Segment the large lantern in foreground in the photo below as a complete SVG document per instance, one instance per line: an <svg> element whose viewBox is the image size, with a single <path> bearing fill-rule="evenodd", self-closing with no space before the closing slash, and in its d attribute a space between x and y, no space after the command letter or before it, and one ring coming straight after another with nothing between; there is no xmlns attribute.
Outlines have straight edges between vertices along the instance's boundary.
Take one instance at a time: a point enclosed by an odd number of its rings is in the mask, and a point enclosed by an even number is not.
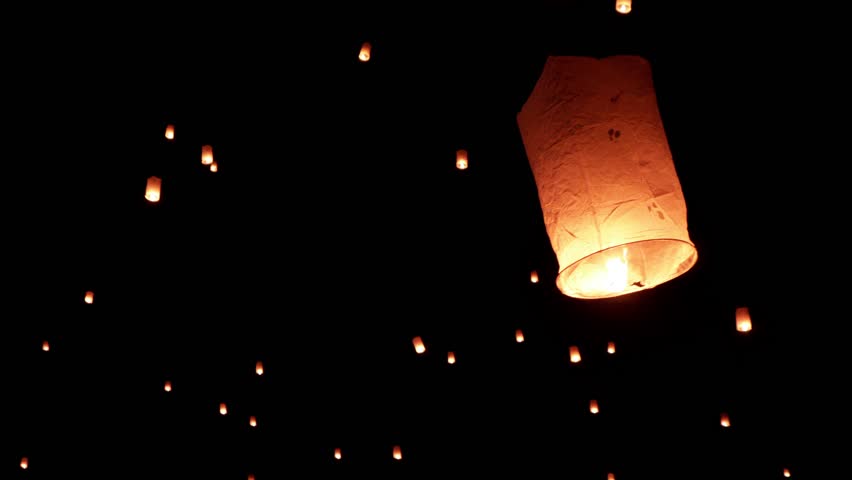
<svg viewBox="0 0 852 480"><path fill-rule="evenodd" d="M517 117L518 124L537 187L546 228L559 264L557 286L564 295L586 299L607 298L651 288L681 275L691 268L697 260L697 251L688 234L685 202L659 113L649 61L637 56L617 56L601 59L567 56L550 56L539 79Z"/></svg>

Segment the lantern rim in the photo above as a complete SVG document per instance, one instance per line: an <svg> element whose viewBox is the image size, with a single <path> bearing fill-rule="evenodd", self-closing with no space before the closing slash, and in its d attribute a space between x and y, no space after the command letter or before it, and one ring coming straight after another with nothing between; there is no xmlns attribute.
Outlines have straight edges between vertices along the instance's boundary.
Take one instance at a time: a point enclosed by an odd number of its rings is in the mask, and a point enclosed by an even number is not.
<svg viewBox="0 0 852 480"><path fill-rule="evenodd" d="M599 299L616 297L649 289L671 280L684 274L694 266L698 258L696 246L691 242L680 238L655 238L623 243L599 250L576 261L560 271L556 280L557 286L562 293L573 298L586 299ZM618 291L608 291L598 288L583 287L581 283L583 275L579 272L587 267L602 263L601 261L611 256L612 251L627 248L634 252L640 251L642 259L639 266L643 273L638 277L631 275L625 288ZM655 259L666 259L662 264L663 268L659 267L660 262L648 261L649 256Z"/></svg>

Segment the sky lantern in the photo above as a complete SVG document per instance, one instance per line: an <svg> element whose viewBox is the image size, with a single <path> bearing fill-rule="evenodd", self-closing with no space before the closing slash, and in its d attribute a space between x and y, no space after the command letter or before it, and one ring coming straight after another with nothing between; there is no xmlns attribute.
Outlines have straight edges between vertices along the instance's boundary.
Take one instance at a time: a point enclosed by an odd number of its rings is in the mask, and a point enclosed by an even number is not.
<svg viewBox="0 0 852 480"><path fill-rule="evenodd" d="M27 469L29 464L28 459L27 457L22 457L20 463L20 468L25 470Z"/></svg>
<svg viewBox="0 0 852 480"><path fill-rule="evenodd" d="M720 424L721 426L726 428L731 426L729 415L726 413L722 413L720 417Z"/></svg>
<svg viewBox="0 0 852 480"><path fill-rule="evenodd" d="M530 282L534 284L538 283L539 281L539 275L537 271L536 270L532 270L530 274Z"/></svg>
<svg viewBox="0 0 852 480"><path fill-rule="evenodd" d="M370 42L364 42L361 46L358 57L361 62L368 62L371 57L371 49L372 47Z"/></svg>
<svg viewBox="0 0 852 480"><path fill-rule="evenodd" d="M164 384L164 391L167 392L171 392L172 390L172 382L168 380L166 380Z"/></svg>
<svg viewBox="0 0 852 480"><path fill-rule="evenodd" d="M577 346L570 346L569 350L570 362L573 363L578 363L581 361L581 357L579 349Z"/></svg>
<svg viewBox="0 0 852 480"><path fill-rule="evenodd" d="M257 425L257 421L256 416L250 416L249 421L249 425L252 427L256 427Z"/></svg>
<svg viewBox="0 0 852 480"><path fill-rule="evenodd" d="M226 415L228 411L227 412L227 408L226 403L222 402L219 406L219 411L220 415Z"/></svg>
<svg viewBox="0 0 852 480"><path fill-rule="evenodd" d="M596 414L599 413L599 408L597 400L592 399L591 401L590 399L589 409L592 414Z"/></svg>
<svg viewBox="0 0 852 480"><path fill-rule="evenodd" d="M460 170L464 170L468 168L469 164L468 163L468 154L467 150L461 149L456 151L456 168Z"/></svg>
<svg viewBox="0 0 852 480"><path fill-rule="evenodd" d="M615 480L616 478L614 473L608 473L607 478L607 480Z"/></svg>
<svg viewBox="0 0 852 480"><path fill-rule="evenodd" d="M155 176L148 177L146 188L145 197L149 202L154 203L159 202L160 198L162 180L160 178Z"/></svg>
<svg viewBox="0 0 852 480"><path fill-rule="evenodd" d="M210 165L210 171L214 173L218 172L218 163L215 161L213 161Z"/></svg>
<svg viewBox="0 0 852 480"><path fill-rule="evenodd" d="M165 138L168 140L174 140L175 136L175 128L173 124L169 124L166 126L165 133Z"/></svg>
<svg viewBox="0 0 852 480"><path fill-rule="evenodd" d="M789 478L791 477L791 473L789 469L790 468L784 468L783 471L783 475L785 478Z"/></svg>
<svg viewBox="0 0 852 480"><path fill-rule="evenodd" d="M94 292L92 291L87 291L84 296L84 302L87 304L92 304L93 302L94 296Z"/></svg>
<svg viewBox="0 0 852 480"><path fill-rule="evenodd" d="M616 8L616 11L622 14L627 14L631 12L632 8L632 0L616 0L615 4Z"/></svg>
<svg viewBox="0 0 852 480"><path fill-rule="evenodd" d="M747 307L736 308L735 316L736 320L736 331L743 333L750 332L752 329L752 324L750 315Z"/></svg>
<svg viewBox="0 0 852 480"><path fill-rule="evenodd" d="M247 480L256 480L256 478L254 474L248 474Z"/></svg>
<svg viewBox="0 0 852 480"><path fill-rule="evenodd" d="M401 448L399 445L397 445L393 447L393 458L396 460L400 460L402 459L402 455Z"/></svg>
<svg viewBox="0 0 852 480"><path fill-rule="evenodd" d="M342 458L342 453L341 448L335 448L334 451L334 458L337 460L341 460Z"/></svg>
<svg viewBox="0 0 852 480"><path fill-rule="evenodd" d="M258 376L259 376L263 375L264 371L264 369L262 361L258 361L256 362L255 371Z"/></svg>
<svg viewBox="0 0 852 480"><path fill-rule="evenodd" d="M47 352L50 350L50 346L48 341L46 340L44 340L42 344L42 350L46 352Z"/></svg>
<svg viewBox="0 0 852 480"><path fill-rule="evenodd" d="M652 288L683 274L697 262L697 251L688 234L685 202L657 105L650 63L642 57L624 55L604 58L565 56L549 56L537 83L516 118L535 180L546 229L559 264L556 286L567 296L584 299L608 298Z"/></svg>
<svg viewBox="0 0 852 480"><path fill-rule="evenodd" d="M413 338L412 342L414 346L415 350L417 354L421 354L425 352L426 349L424 344L420 336L417 336Z"/></svg>
<svg viewBox="0 0 852 480"><path fill-rule="evenodd" d="M456 362L456 358L454 352L448 352L447 359L447 363L450 364L455 364Z"/></svg>
<svg viewBox="0 0 852 480"><path fill-rule="evenodd" d="M517 343L523 343L525 340L524 335L521 329L517 329L515 333L515 339Z"/></svg>
<svg viewBox="0 0 852 480"><path fill-rule="evenodd" d="M609 354L613 354L617 351L616 350L615 342L610 341L607 345L607 353Z"/></svg>
<svg viewBox="0 0 852 480"><path fill-rule="evenodd" d="M201 163L204 165L210 165L214 163L213 156L213 149L211 145L202 145Z"/></svg>

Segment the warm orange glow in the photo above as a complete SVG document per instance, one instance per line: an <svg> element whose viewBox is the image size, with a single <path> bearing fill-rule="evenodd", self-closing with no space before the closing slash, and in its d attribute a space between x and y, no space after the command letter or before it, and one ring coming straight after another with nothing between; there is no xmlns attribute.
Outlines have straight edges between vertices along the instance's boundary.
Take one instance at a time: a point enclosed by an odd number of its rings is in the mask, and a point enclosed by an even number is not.
<svg viewBox="0 0 852 480"><path fill-rule="evenodd" d="M421 354L425 352L426 349L424 344L420 336L416 336L418 337L414 337L412 341L416 352L417 354Z"/></svg>
<svg viewBox="0 0 852 480"><path fill-rule="evenodd" d="M456 167L460 170L464 170L468 168L468 153L465 149L461 149L456 152Z"/></svg>
<svg viewBox="0 0 852 480"><path fill-rule="evenodd" d="M173 140L175 135L175 130L174 125L170 124L166 126L165 134L165 138L169 140Z"/></svg>
<svg viewBox="0 0 852 480"><path fill-rule="evenodd" d="M590 401L589 409L592 414L596 414L599 413L599 409L597 401L593 399L593 400Z"/></svg>
<svg viewBox="0 0 852 480"><path fill-rule="evenodd" d="M783 471L783 475L785 478L789 478L791 477L791 473L789 469L788 468L784 468Z"/></svg>
<svg viewBox="0 0 852 480"><path fill-rule="evenodd" d="M46 339L44 342L43 340L42 349L43 351L47 352L50 350L50 346L48 341Z"/></svg>
<svg viewBox="0 0 852 480"><path fill-rule="evenodd" d="M219 413L222 415L226 415L227 413L227 407L225 403L223 401L219 406Z"/></svg>
<svg viewBox="0 0 852 480"><path fill-rule="evenodd" d="M165 392L171 392L172 390L172 385L171 381L167 381L169 380L165 381L164 388Z"/></svg>
<svg viewBox="0 0 852 480"><path fill-rule="evenodd" d="M623 14L627 14L631 12L632 8L632 0L616 0L616 9L619 13Z"/></svg>
<svg viewBox="0 0 852 480"><path fill-rule="evenodd" d="M747 307L736 308L735 318L736 316L736 331L744 333L752 331L752 324L749 312Z"/></svg>
<svg viewBox="0 0 852 480"><path fill-rule="evenodd" d="M615 478L616 478L614 473L608 473L607 478L607 480L615 480Z"/></svg>
<svg viewBox="0 0 852 480"><path fill-rule="evenodd" d="M20 463L20 468L26 470L28 467L28 458L26 457L22 457Z"/></svg>
<svg viewBox="0 0 852 480"><path fill-rule="evenodd" d="M589 57L549 56L539 79L516 118L538 191L545 226L559 264L556 286L567 296L586 299L610 298L649 289L682 275L697 262L697 251L688 234L686 205L659 112L650 63L640 56L621 55L600 59Z"/></svg>
<svg viewBox="0 0 852 480"><path fill-rule="evenodd" d="M722 427L730 427L731 425L729 417L727 413L722 413L721 416L720 423Z"/></svg>
<svg viewBox="0 0 852 480"><path fill-rule="evenodd" d="M393 447L393 458L396 460L400 460L402 459L402 455L401 448L399 445Z"/></svg>
<svg viewBox="0 0 852 480"><path fill-rule="evenodd" d="M573 363L578 363L581 361L581 357L579 349L577 346L571 346L569 350L570 356L570 362Z"/></svg>
<svg viewBox="0 0 852 480"><path fill-rule="evenodd" d="M263 375L264 371L264 369L262 361L257 361L256 364L255 370L257 375Z"/></svg>
<svg viewBox="0 0 852 480"><path fill-rule="evenodd" d="M341 460L342 456L342 452L340 448L335 448L334 451L334 458L337 460Z"/></svg>
<svg viewBox="0 0 852 480"><path fill-rule="evenodd" d="M213 162L213 149L211 145L202 145L201 163L204 165L211 165Z"/></svg>
<svg viewBox="0 0 852 480"><path fill-rule="evenodd" d="M94 295L93 291L87 291L85 294L84 298L84 302L87 304L92 304L93 302Z"/></svg>
<svg viewBox="0 0 852 480"><path fill-rule="evenodd" d="M613 354L617 351L616 350L615 342L608 342L607 349L607 353L609 354Z"/></svg>
<svg viewBox="0 0 852 480"><path fill-rule="evenodd" d="M210 171L214 173L218 172L218 163L215 161L213 161L210 165Z"/></svg>
<svg viewBox="0 0 852 480"><path fill-rule="evenodd" d="M447 361L448 364L455 364L456 362L456 360L454 352L448 352Z"/></svg>
<svg viewBox="0 0 852 480"><path fill-rule="evenodd" d="M530 282L535 284L539 282L539 276L537 271L536 270L532 270L530 276Z"/></svg>
<svg viewBox="0 0 852 480"><path fill-rule="evenodd" d="M249 423L250 426L252 427L256 427L257 425L257 420L255 416L250 416Z"/></svg>
<svg viewBox="0 0 852 480"><path fill-rule="evenodd" d="M150 202L154 203L159 202L160 198L161 186L162 180L156 176L152 176L148 178L146 187L145 198Z"/></svg>
<svg viewBox="0 0 852 480"><path fill-rule="evenodd" d="M247 480L256 480L255 475L253 474L248 474Z"/></svg>
<svg viewBox="0 0 852 480"><path fill-rule="evenodd" d="M371 44L368 42L364 42L361 47L359 53L358 57L360 61L365 62L369 61L371 57Z"/></svg>
<svg viewBox="0 0 852 480"><path fill-rule="evenodd" d="M524 335L521 329L517 329L515 333L515 338L517 343L523 343L525 340Z"/></svg>

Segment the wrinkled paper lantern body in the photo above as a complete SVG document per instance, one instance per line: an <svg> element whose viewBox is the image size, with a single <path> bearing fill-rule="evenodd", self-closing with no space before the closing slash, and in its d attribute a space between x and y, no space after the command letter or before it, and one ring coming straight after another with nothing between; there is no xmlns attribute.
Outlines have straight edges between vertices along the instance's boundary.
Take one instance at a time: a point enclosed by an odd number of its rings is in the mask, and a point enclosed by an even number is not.
<svg viewBox="0 0 852 480"><path fill-rule="evenodd" d="M393 458L396 460L400 460L402 459L402 455L401 448L399 445L393 447Z"/></svg>
<svg viewBox="0 0 852 480"><path fill-rule="evenodd" d="M421 354L425 352L426 349L424 344L420 336L418 336L413 338L412 342L414 346L415 350L417 354Z"/></svg>
<svg viewBox="0 0 852 480"><path fill-rule="evenodd" d="M160 198L162 181L158 176L150 176L147 181L145 197L149 202L154 203L159 202Z"/></svg>
<svg viewBox="0 0 852 480"><path fill-rule="evenodd" d="M743 333L750 332L752 329L752 324L749 312L747 307L741 307L736 309L735 317L736 319L736 331Z"/></svg>
<svg viewBox="0 0 852 480"><path fill-rule="evenodd" d="M360 61L365 62L369 61L371 57L371 44L368 42L364 42L361 47L359 53L358 57Z"/></svg>
<svg viewBox="0 0 852 480"><path fill-rule="evenodd" d="M214 159L213 158L213 149L211 145L202 145L201 163L204 165L209 165L213 164Z"/></svg>
<svg viewBox="0 0 852 480"><path fill-rule="evenodd" d="M616 9L619 13L623 14L627 14L631 12L632 8L632 0L616 0Z"/></svg>
<svg viewBox="0 0 852 480"><path fill-rule="evenodd" d="M166 126L165 134L165 138L169 140L173 140L175 135L175 130L174 125L170 124Z"/></svg>
<svg viewBox="0 0 852 480"><path fill-rule="evenodd" d="M517 118L524 145L536 183L547 232L559 264L556 285L562 293L572 297L590 299L612 297L651 288L681 275L696 263L697 252L688 235L685 203L658 109L649 61L637 56L617 56L601 59L567 56L551 56Z"/></svg>

